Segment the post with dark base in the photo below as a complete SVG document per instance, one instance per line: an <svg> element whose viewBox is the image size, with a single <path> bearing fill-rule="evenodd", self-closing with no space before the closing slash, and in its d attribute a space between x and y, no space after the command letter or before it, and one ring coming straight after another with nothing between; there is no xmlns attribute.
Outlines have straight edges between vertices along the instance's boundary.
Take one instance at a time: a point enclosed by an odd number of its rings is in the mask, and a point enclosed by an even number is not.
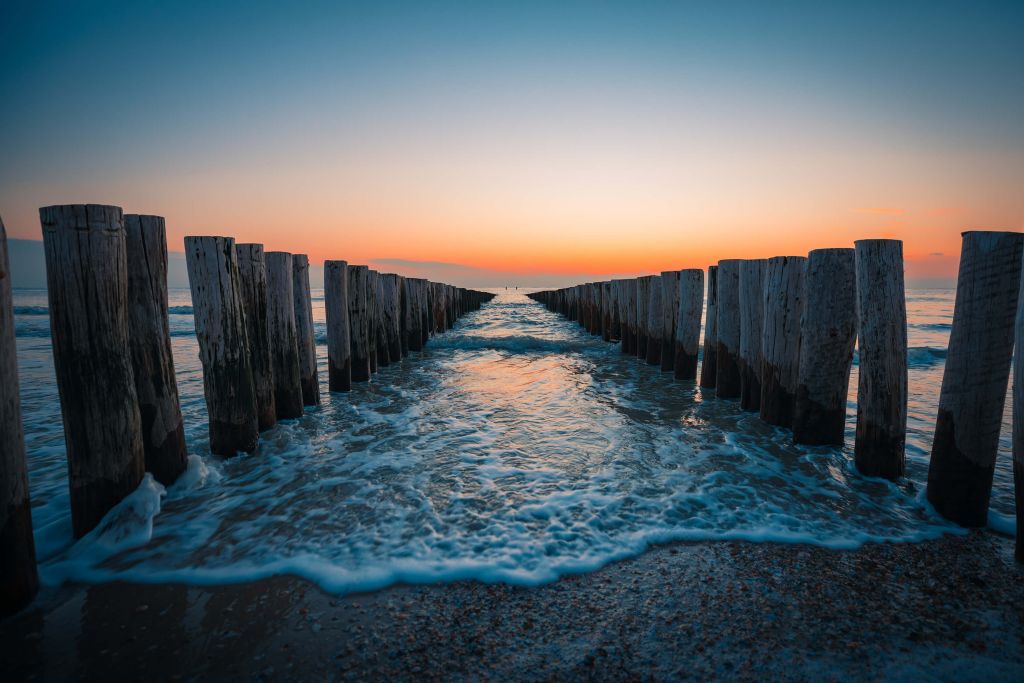
<svg viewBox="0 0 1024 683"><path fill-rule="evenodd" d="M125 233L122 211L119 207L95 205L66 205L40 208L46 264L50 320L54 362L62 410L69 469L72 524L75 537L80 539L97 525L104 515L139 485L145 471L140 415L130 352Z"/></svg>
<svg viewBox="0 0 1024 683"><path fill-rule="evenodd" d="M717 326L716 383L716 395L720 398L740 398L740 376L738 362L740 339L739 283L740 260L731 259L718 261L718 302L716 308Z"/></svg>
<svg viewBox="0 0 1024 683"><path fill-rule="evenodd" d="M1019 352L1015 355L1013 369L1013 415L1012 448L1016 520L1015 558L1019 562L1024 562L1024 353ZM1015 327L1015 339L1024 342L1024 278L1022 278L1021 287L1018 296L1018 309Z"/></svg>
<svg viewBox="0 0 1024 683"><path fill-rule="evenodd" d="M203 368L204 390L209 418L210 449L216 455L231 456L240 451L251 452L258 446L257 404L251 365L243 302L239 284L239 272L234 240L229 237L195 236L185 238L185 253L192 298L199 353Z"/></svg>
<svg viewBox="0 0 1024 683"><path fill-rule="evenodd" d="M292 254L293 291L295 323L303 404L309 406L320 405L319 385L317 367L316 342L312 314L312 305L309 281L309 263L308 256L304 254Z"/></svg>
<svg viewBox="0 0 1024 683"><path fill-rule="evenodd" d="M662 284L660 276L652 276L648 281L648 298L646 322L647 338L647 350L645 359L647 364L660 366L661 361L663 316L664 312L662 302Z"/></svg>
<svg viewBox="0 0 1024 683"><path fill-rule="evenodd" d="M798 378L800 339L800 324L804 301L804 282L807 258L798 256L783 256L767 259L764 290L764 328L762 340L762 359L760 413L761 419L770 424L787 428L792 426Z"/></svg>
<svg viewBox="0 0 1024 683"><path fill-rule="evenodd" d="M742 409L750 411L759 411L761 394L762 355L764 320L764 279L767 259L747 259L740 264L739 289L739 301L741 318L740 329L740 350L738 364L740 376L740 405Z"/></svg>
<svg viewBox="0 0 1024 683"><path fill-rule="evenodd" d="M349 266L348 271L349 282L348 297L351 349L351 378L353 382L363 382L368 381L371 373L370 363L368 294L369 280L369 270L367 266Z"/></svg>
<svg viewBox="0 0 1024 683"><path fill-rule="evenodd" d="M701 323L704 295L704 275L702 269L686 269L679 272L677 301L679 302L676 316L677 326L675 331L674 366L674 378L681 380L696 380Z"/></svg>
<svg viewBox="0 0 1024 683"><path fill-rule="evenodd" d="M324 289L328 355L328 370L329 392L342 392L351 390L351 349L348 283L349 279L347 262L342 260L327 260L324 265Z"/></svg>
<svg viewBox="0 0 1024 683"><path fill-rule="evenodd" d="M275 426L277 421L269 332L267 278L263 244L244 243L235 245L239 271L239 284L246 324L252 374L256 396L259 432L265 431Z"/></svg>
<svg viewBox="0 0 1024 683"><path fill-rule="evenodd" d="M661 335L660 368L662 372L673 372L675 366L676 332L679 304L679 287L680 271L663 271L660 276L662 294Z"/></svg>
<svg viewBox="0 0 1024 683"><path fill-rule="evenodd" d="M856 275L859 321L859 372L855 453L855 464L862 474L895 480L904 473L907 405L907 332L902 248L902 241L878 239L856 241Z"/></svg>
<svg viewBox="0 0 1024 683"><path fill-rule="evenodd" d="M704 329L703 357L701 366L699 386L703 388L714 388L716 384L717 360L717 303L718 299L717 282L718 266L709 266L708 271L706 319Z"/></svg>
<svg viewBox="0 0 1024 683"><path fill-rule="evenodd" d="M1005 399L1014 344L1014 330L1021 277L1021 260L1024 249L1024 234L1013 232L990 232L970 231L963 234L956 300L928 474L927 498L940 514L962 526L979 527L986 526Z"/></svg>
<svg viewBox="0 0 1024 683"><path fill-rule="evenodd" d="M804 283L805 299L800 325L800 350L797 385L792 427L794 443L816 445L843 445L850 374L858 324L855 252L852 248L815 249L808 254Z"/></svg>
<svg viewBox="0 0 1024 683"><path fill-rule="evenodd" d="M303 394L294 309L295 304L292 253L272 251L265 254L268 288L268 311L270 346L273 369L275 400L278 419L293 419L303 416Z"/></svg>
<svg viewBox="0 0 1024 683"><path fill-rule="evenodd" d="M6 231L0 219L0 485L0 585L0 617L11 615L30 603L37 593L39 588L21 413L10 273Z"/></svg>
<svg viewBox="0 0 1024 683"><path fill-rule="evenodd" d="M146 469L162 484L170 486L187 468L187 452L170 340L167 285L167 254L165 224L163 217L129 214L124 216L128 288L128 307L132 362L139 407Z"/></svg>

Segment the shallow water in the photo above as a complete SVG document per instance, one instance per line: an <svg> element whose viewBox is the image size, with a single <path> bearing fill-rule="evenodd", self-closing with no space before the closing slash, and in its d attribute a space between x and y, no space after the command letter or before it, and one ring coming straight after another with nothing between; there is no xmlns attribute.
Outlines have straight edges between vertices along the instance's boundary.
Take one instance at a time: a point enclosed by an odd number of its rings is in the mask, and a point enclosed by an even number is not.
<svg viewBox="0 0 1024 683"><path fill-rule="evenodd" d="M736 539L804 543L847 548L875 541L913 542L960 531L938 518L922 500L927 462L953 307L953 291L912 291L908 296L911 395L907 443L908 477L898 485L863 477L851 466L856 369L852 378L846 449L794 447L787 431L769 427L738 407L629 357L518 293L500 291L497 300L460 320L455 329L431 340L427 350L391 366L348 394L326 393L323 293L314 291L323 405L264 434L257 452L225 460L209 455L201 377L188 291L171 292L172 342L191 458L189 474L167 491L149 479L88 538L72 545L62 427L51 356L45 291L16 291L16 326L34 519L42 577L50 585L66 580L219 583L247 580L285 572L304 576L335 592L371 589L394 583L468 578L534 584L639 553L650 543L687 539ZM989 524L1005 532L1013 530L1008 401Z"/></svg>

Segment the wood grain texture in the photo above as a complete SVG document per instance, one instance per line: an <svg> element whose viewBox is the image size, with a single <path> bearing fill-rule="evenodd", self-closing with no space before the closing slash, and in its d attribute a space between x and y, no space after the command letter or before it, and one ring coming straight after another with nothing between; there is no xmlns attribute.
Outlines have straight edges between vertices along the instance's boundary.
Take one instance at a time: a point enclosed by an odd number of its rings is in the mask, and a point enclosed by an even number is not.
<svg viewBox="0 0 1024 683"><path fill-rule="evenodd" d="M6 230L0 218L0 617L12 614L31 602L39 588L27 472L27 468L20 400L11 282Z"/></svg>
<svg viewBox="0 0 1024 683"><path fill-rule="evenodd" d="M764 281L767 259L748 259L741 262L739 280L740 332L740 347L738 359L738 365L740 376L740 405L743 410L758 411L760 406L764 317Z"/></svg>
<svg viewBox="0 0 1024 683"><path fill-rule="evenodd" d="M857 421L855 447L855 462L861 473L895 480L904 473L907 405L907 332L902 242L898 240L860 240L855 243L856 257L856 272L859 325L859 369Z"/></svg>
<svg viewBox="0 0 1024 683"><path fill-rule="evenodd" d="M962 526L980 527L986 524L1014 344L1014 330L1021 277L1021 265L1024 237L1020 232L963 232L955 308L942 384L928 476L927 498L939 513Z"/></svg>
<svg viewBox="0 0 1024 683"><path fill-rule="evenodd" d="M277 420L269 331L267 280L264 245L255 243L235 244L239 273L239 286L244 312L248 341L251 367L257 404L258 429L262 432L276 426Z"/></svg>
<svg viewBox="0 0 1024 683"><path fill-rule="evenodd" d="M330 392L342 392L351 390L351 345L349 307L349 284L348 263L343 260L326 260L324 266L324 288L328 357L328 383Z"/></svg>
<svg viewBox="0 0 1024 683"><path fill-rule="evenodd" d="M664 313L662 302L662 284L660 276L651 276L647 283L648 292L646 325L647 343L646 360L647 364L661 366L662 332Z"/></svg>
<svg viewBox="0 0 1024 683"><path fill-rule="evenodd" d="M170 486L187 468L187 451L171 346L168 313L166 233L164 219L158 216L128 214L124 216L126 258L128 285L128 314L133 372L139 405L146 469L162 484Z"/></svg>
<svg viewBox="0 0 1024 683"><path fill-rule="evenodd" d="M808 256L804 283L805 299L800 325L800 353L792 429L795 443L818 445L843 445L849 382L858 323L855 253L853 248L814 249Z"/></svg>
<svg viewBox="0 0 1024 683"><path fill-rule="evenodd" d="M801 317L805 301L804 286L807 258L800 256L780 256L768 259L765 272L763 301L764 325L762 340L762 357L760 418L770 424L788 428L792 426L798 380L801 337Z"/></svg>
<svg viewBox="0 0 1024 683"><path fill-rule="evenodd" d="M144 473L144 457L139 408L129 348L127 278L125 236L122 211L119 207L96 205L65 205L40 208L46 263L50 320L55 370L61 402L69 469L72 523L76 539L93 529L107 512L138 486Z"/></svg>
<svg viewBox="0 0 1024 683"><path fill-rule="evenodd" d="M296 334L300 368L300 378L304 405L311 406L321 404L317 366L316 341L313 320L309 276L309 263L308 256L304 254L292 254L293 293Z"/></svg>
<svg viewBox="0 0 1024 683"><path fill-rule="evenodd" d="M661 316L661 333L660 368L662 372L673 372L675 367L676 352L676 331L678 319L679 299L679 285L680 271L675 270L671 271L664 271L660 274L662 315Z"/></svg>
<svg viewBox="0 0 1024 683"><path fill-rule="evenodd" d="M714 265L708 267L707 304L705 316L703 355L701 366L699 384L703 388L712 388L716 387L717 361L717 338L718 266Z"/></svg>
<svg viewBox="0 0 1024 683"><path fill-rule="evenodd" d="M257 404L252 371L235 244L233 238L214 236L190 236L185 238L185 250L200 357L203 368L204 390L209 418L210 449L214 454L230 456L240 451L252 452L258 444Z"/></svg>
<svg viewBox="0 0 1024 683"><path fill-rule="evenodd" d="M739 274L741 261L736 259L719 260L717 273L718 299L716 308L717 334L716 373L716 395L720 398L740 398L740 376L738 362L740 341Z"/></svg>
<svg viewBox="0 0 1024 683"><path fill-rule="evenodd" d="M294 419L303 416L303 394L296 323L294 309L295 305L292 254L287 252L272 251L265 254L268 290L268 315L270 346L273 370L275 401L278 419Z"/></svg>
<svg viewBox="0 0 1024 683"><path fill-rule="evenodd" d="M1015 500L1016 534L1015 556L1018 562L1024 562L1024 353L1019 351L1014 355L1013 368L1013 405L1012 450ZM1022 276L1020 288L1018 292L1018 308L1015 324L1015 339L1024 344L1024 276Z"/></svg>
<svg viewBox="0 0 1024 683"><path fill-rule="evenodd" d="M702 269L686 269L679 272L677 322L675 333L674 366L674 378L682 380L696 380L702 311L704 295L704 274Z"/></svg>
<svg viewBox="0 0 1024 683"><path fill-rule="evenodd" d="M354 382L368 381L370 376L369 313L369 270L367 266L357 265L348 267L349 286L348 290L349 300L349 313L351 352L351 377Z"/></svg>

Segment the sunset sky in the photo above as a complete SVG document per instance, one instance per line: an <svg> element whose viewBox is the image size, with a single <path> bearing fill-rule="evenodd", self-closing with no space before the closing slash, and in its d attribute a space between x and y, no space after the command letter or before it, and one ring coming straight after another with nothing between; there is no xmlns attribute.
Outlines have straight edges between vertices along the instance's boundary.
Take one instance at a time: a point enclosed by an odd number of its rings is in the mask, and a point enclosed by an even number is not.
<svg viewBox="0 0 1024 683"><path fill-rule="evenodd" d="M276 249L365 262L402 273L423 261L450 264L451 272L493 273L494 283L704 267L722 258L796 254L878 236L903 238L909 278L954 276L962 229L1024 229L1024 2L799 3L795 2L499 3L5 2L0 10L0 209L10 237L39 240L38 206L57 203L109 203L167 217L170 250L180 252L185 234L227 234Z"/></svg>

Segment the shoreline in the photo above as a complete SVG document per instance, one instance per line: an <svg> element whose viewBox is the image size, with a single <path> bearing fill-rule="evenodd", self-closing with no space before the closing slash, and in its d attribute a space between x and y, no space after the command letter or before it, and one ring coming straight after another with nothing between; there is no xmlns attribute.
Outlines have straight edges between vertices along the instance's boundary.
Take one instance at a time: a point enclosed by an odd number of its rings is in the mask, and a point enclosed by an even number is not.
<svg viewBox="0 0 1024 683"><path fill-rule="evenodd" d="M61 680L73 677L156 678L202 677L248 680L406 678L475 679L817 679L830 677L1018 680L1024 676L1024 567L1013 560L1013 541L987 530L910 544L868 544L856 550L834 550L813 546L733 541L669 543L589 573L573 575L533 588L465 581L442 584L397 585L374 592L334 596L303 579L286 575L248 583L208 587L173 584L72 584L46 590L29 609L0 623L4 676L10 680Z"/></svg>

